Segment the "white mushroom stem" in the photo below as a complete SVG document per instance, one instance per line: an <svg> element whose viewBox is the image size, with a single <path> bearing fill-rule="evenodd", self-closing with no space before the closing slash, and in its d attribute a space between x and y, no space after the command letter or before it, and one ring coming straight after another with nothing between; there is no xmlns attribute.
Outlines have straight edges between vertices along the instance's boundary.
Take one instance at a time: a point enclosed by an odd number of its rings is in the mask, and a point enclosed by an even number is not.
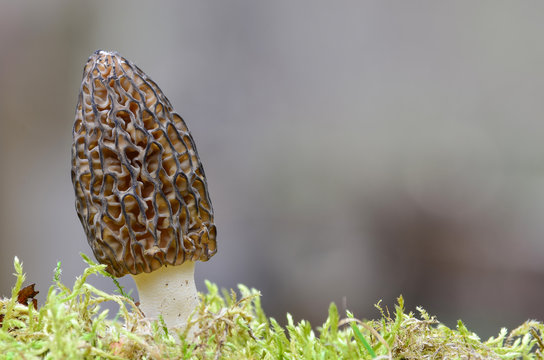
<svg viewBox="0 0 544 360"><path fill-rule="evenodd" d="M150 273L142 273L137 275L133 275L134 280L138 289L140 308L146 317L153 320L158 319L161 314L168 328L180 328L185 326L188 318L198 304L198 297L194 280L194 262L187 261L182 264L177 266L164 266Z"/></svg>

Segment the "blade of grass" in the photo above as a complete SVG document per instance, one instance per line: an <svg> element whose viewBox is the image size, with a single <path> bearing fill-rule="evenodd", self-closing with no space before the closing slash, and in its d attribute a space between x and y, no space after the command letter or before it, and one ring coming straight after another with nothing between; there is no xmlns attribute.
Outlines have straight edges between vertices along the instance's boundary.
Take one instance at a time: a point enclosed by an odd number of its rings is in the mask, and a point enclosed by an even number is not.
<svg viewBox="0 0 544 360"><path fill-rule="evenodd" d="M372 358L376 358L376 355L374 351L370 345L366 340L356 325L352 322L350 325L353 331L357 338L363 345L368 352L372 357Z"/></svg>

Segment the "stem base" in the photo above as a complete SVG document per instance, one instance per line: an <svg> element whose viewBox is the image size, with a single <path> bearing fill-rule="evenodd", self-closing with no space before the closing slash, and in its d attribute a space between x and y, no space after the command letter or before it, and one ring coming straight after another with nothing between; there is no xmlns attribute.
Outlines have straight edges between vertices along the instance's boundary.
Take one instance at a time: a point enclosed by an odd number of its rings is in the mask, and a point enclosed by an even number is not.
<svg viewBox="0 0 544 360"><path fill-rule="evenodd" d="M161 313L168 328L176 328L185 326L188 318L198 304L198 297L194 280L194 261L187 261L182 264L177 266L164 266L150 273L143 273L136 275L132 275L138 289L140 304L139 306L145 316L151 319L158 319Z"/></svg>

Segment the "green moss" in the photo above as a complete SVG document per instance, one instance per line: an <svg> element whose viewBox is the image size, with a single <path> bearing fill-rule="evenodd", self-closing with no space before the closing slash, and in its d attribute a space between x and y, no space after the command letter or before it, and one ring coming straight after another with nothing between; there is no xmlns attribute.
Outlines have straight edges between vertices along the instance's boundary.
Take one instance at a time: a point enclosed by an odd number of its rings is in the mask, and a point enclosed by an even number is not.
<svg viewBox="0 0 544 360"><path fill-rule="evenodd" d="M419 308L419 314L405 313L403 297L399 298L394 315L377 305L382 319L363 322L349 314L341 320L335 305L331 304L326 322L315 331L307 320L295 324L291 316L287 313L287 326L283 327L274 319L266 316L261 308L259 291L239 285L239 293L220 291L215 284L207 282L208 293L201 295L201 302L189 322L189 328L184 331L169 331L161 321L150 322L144 319L131 298L119 287L119 294L108 294L88 284L86 280L92 274L107 276L104 267L83 256L89 266L70 288L60 282L60 263L55 272L53 283L48 292L46 302L36 310L32 304L26 305L33 295L24 295L22 288L25 278L22 265L16 257L14 262L16 280L11 297L0 300L0 359L279 359L537 359L542 359L544 324L534 321L528 321L509 333L503 328L496 337L483 341L459 320L456 329L450 329ZM100 304L107 301L119 304L119 312L113 320L107 318L107 310L100 310Z"/></svg>

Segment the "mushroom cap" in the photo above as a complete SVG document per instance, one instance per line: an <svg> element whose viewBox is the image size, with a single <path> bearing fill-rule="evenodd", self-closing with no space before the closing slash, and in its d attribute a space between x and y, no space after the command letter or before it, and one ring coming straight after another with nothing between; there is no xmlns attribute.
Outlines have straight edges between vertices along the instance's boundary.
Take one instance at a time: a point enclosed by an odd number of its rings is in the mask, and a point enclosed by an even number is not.
<svg viewBox="0 0 544 360"><path fill-rule="evenodd" d="M186 261L206 261L216 253L216 232L212 206L207 189L207 181L192 137L184 121L173 109L169 101L157 85L139 68L117 53L98 50L89 59L85 66L77 105L73 135L71 176L76 196L76 210L94 254L99 262L107 265L107 271L117 277L154 271L164 265L179 265Z"/></svg>

